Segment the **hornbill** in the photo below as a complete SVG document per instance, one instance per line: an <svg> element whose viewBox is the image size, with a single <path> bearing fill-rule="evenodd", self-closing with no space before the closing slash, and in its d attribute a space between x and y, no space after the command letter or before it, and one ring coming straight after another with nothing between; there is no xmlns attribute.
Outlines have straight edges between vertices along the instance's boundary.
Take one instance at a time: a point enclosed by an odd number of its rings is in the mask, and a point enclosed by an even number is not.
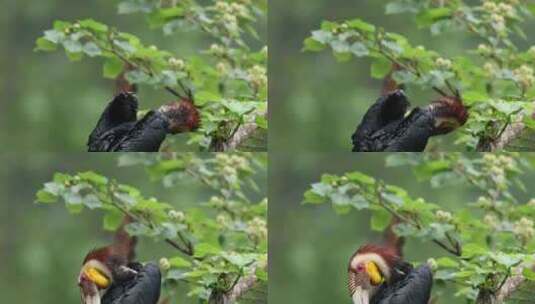
<svg viewBox="0 0 535 304"><path fill-rule="evenodd" d="M156 110L151 110L137 121L138 100L133 93L121 92L107 105L88 140L88 152L117 152L121 151L138 152L158 152L160 146L167 134L174 134L191 131L198 128L200 121L199 113L193 102L191 94L186 97L182 97L180 101L172 102L162 106Z"/></svg>
<svg viewBox="0 0 535 304"><path fill-rule="evenodd" d="M432 274L430 267L426 264L422 265L417 268L413 268L411 264L403 261L396 253L395 249L391 248L368 244L361 247L352 255L349 262L348 271L349 277L348 284L349 292L354 304L428 304L433 281Z"/></svg>
<svg viewBox="0 0 535 304"><path fill-rule="evenodd" d="M406 115L410 103L402 90L397 89L382 96L370 107L352 136L353 152L373 152L386 151L409 152L420 152L424 150L427 144L429 137L444 134L451 132L464 124L468 117L468 111L463 105L459 95L453 96L444 95L437 100L422 108L416 107Z"/></svg>
<svg viewBox="0 0 535 304"><path fill-rule="evenodd" d="M131 221L127 217L121 228L117 231L114 243L111 245L93 250L88 253L85 258L78 279L78 284L80 288L82 304L157 304L160 294L161 274L159 268L153 263L148 263L144 266L138 263L132 262L135 256L134 249L136 242L136 238L128 235L124 229L124 225Z"/></svg>

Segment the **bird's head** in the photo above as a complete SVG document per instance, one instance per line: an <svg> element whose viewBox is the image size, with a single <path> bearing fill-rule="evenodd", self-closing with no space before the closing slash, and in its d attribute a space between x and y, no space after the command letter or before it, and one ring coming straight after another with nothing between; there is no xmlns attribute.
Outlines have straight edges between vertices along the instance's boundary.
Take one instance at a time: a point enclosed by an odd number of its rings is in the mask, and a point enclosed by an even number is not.
<svg viewBox="0 0 535 304"><path fill-rule="evenodd" d="M396 254L394 250L389 248L375 245L364 245L355 252L350 259L348 267L348 273L349 277L348 284L349 292L354 304L369 304L370 300L374 295L382 284L389 281L391 277L393 267L400 259Z"/></svg>
<svg viewBox="0 0 535 304"><path fill-rule="evenodd" d="M111 285L113 281L113 277L110 262L112 253L110 247L105 247L103 248L91 251L85 258L78 279L78 284L81 290L81 294L82 304L100 304L100 300L103 295Z"/></svg>
<svg viewBox="0 0 535 304"><path fill-rule="evenodd" d="M464 106L460 97L458 96L444 96L427 106L427 108L433 115L435 121L434 126L435 130L435 134L446 134L460 127L465 124L469 116L468 109Z"/></svg>
<svg viewBox="0 0 535 304"><path fill-rule="evenodd" d="M162 106L159 109L160 112L166 116L170 123L168 128L170 133L174 134L193 131L197 129L200 125L200 114L198 109L195 105L191 97L185 97L178 101L172 102Z"/></svg>

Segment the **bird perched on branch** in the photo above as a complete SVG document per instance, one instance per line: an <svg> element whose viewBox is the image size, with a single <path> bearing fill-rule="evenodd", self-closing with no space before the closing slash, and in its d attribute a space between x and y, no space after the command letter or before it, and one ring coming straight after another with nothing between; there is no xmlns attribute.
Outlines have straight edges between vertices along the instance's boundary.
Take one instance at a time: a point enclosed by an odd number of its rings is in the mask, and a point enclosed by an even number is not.
<svg viewBox="0 0 535 304"><path fill-rule="evenodd" d="M460 95L452 96L443 95L437 100L422 108L416 107L406 114L410 104L403 90L395 90L379 98L368 110L352 136L353 152L374 152L385 151L408 152L420 152L424 150L430 137L450 133L465 123L468 117L468 110L464 107Z"/></svg>
<svg viewBox="0 0 535 304"><path fill-rule="evenodd" d="M433 282L431 268L427 265L422 265L417 268L413 268L411 264L403 261L395 252L394 248L383 247L369 244L361 247L352 255L349 262L348 271L349 277L348 284L349 292L354 304L428 304Z"/></svg>
<svg viewBox="0 0 535 304"><path fill-rule="evenodd" d="M87 143L89 152L118 152L122 151L135 152L158 152L160 147L167 134L174 134L192 131L198 128L200 123L200 117L198 109L194 104L191 94L186 97L182 97L180 101L172 102L162 106L156 110L151 110L137 121L138 100L133 93L123 92L115 96L105 109L90 136Z"/></svg>
<svg viewBox="0 0 535 304"><path fill-rule="evenodd" d="M85 258L78 279L78 284L80 287L82 304L156 304L159 298L160 292L161 276L158 266L150 262L144 266L138 263L133 262L135 255L136 238L129 236L123 227L131 221L128 216L116 233L114 243L111 245L93 250L88 253Z"/></svg>

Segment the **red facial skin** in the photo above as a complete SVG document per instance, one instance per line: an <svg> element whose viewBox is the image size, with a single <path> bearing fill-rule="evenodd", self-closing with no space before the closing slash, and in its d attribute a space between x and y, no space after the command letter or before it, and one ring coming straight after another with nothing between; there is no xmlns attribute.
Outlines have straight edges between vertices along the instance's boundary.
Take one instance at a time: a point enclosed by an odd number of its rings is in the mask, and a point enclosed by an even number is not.
<svg viewBox="0 0 535 304"><path fill-rule="evenodd" d="M459 127L465 124L469 116L467 108L463 105L462 101L459 97L453 96L444 96L437 100L432 103L432 105L436 105L437 116L450 117L454 117L459 123Z"/></svg>
<svg viewBox="0 0 535 304"><path fill-rule="evenodd" d="M193 131L197 129L200 125L200 114L197 108L194 104L192 100L188 98L184 98L177 102L172 102L160 107L160 111L164 114L169 118L170 122L169 130L174 134Z"/></svg>

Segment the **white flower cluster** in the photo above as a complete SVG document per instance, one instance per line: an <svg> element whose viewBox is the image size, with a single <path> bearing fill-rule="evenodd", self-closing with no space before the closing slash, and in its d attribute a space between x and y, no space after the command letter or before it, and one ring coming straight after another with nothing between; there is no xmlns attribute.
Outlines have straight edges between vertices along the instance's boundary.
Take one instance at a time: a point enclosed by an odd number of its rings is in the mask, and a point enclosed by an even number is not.
<svg viewBox="0 0 535 304"><path fill-rule="evenodd" d="M517 69L513 70L513 74L519 83L525 88L531 87L534 83L535 79L533 68L530 67L526 65L523 65Z"/></svg>
<svg viewBox="0 0 535 304"><path fill-rule="evenodd" d="M183 60L181 59L179 59L172 57L170 59L169 57L168 63L171 67L178 70L182 70L185 66L185 64Z"/></svg>
<svg viewBox="0 0 535 304"><path fill-rule="evenodd" d="M452 221L453 218L451 213L446 211L440 210L439 209L436 213L437 220L441 222L447 223Z"/></svg>
<svg viewBox="0 0 535 304"><path fill-rule="evenodd" d="M493 214L488 214L484 216L483 222L492 229L497 229L500 223L499 219Z"/></svg>
<svg viewBox="0 0 535 304"><path fill-rule="evenodd" d="M523 217L518 221L513 224L513 230L514 234L518 236L525 242L529 241L531 239L535 236L535 230L533 221L527 218Z"/></svg>
<svg viewBox="0 0 535 304"><path fill-rule="evenodd" d="M181 211L170 210L168 214L171 219L176 221L181 222L185 220L185 216L183 212Z"/></svg>
<svg viewBox="0 0 535 304"><path fill-rule="evenodd" d="M246 170L249 166L249 161L245 158L235 154L229 155L225 153L219 153L216 155L216 159L220 165L234 169L233 174L236 174L236 170Z"/></svg>
<svg viewBox="0 0 535 304"><path fill-rule="evenodd" d="M268 81L267 74L265 67L258 65L254 66L248 70L248 75L249 73L250 80L254 86L258 88L266 86Z"/></svg>
<svg viewBox="0 0 535 304"><path fill-rule="evenodd" d="M504 34L507 28L506 25L506 18L512 18L516 16L516 10L514 6L510 4L504 2L497 4L492 1L485 1L482 6L482 8L486 13L490 14L490 21L492 22L491 26L495 29L497 33Z"/></svg>
<svg viewBox="0 0 535 304"><path fill-rule="evenodd" d="M161 258L159 261L159 263L160 269L165 271L166 270L170 269L171 265L168 259L166 258Z"/></svg>
<svg viewBox="0 0 535 304"><path fill-rule="evenodd" d="M438 67L445 69L450 69L452 67L452 63L451 60L442 58L438 58L437 60L436 58L436 63Z"/></svg>
<svg viewBox="0 0 535 304"><path fill-rule="evenodd" d="M263 239L267 238L268 231L267 226L267 224L265 220L259 217L255 217L254 219L248 222L248 228L247 230L249 235L259 239Z"/></svg>

